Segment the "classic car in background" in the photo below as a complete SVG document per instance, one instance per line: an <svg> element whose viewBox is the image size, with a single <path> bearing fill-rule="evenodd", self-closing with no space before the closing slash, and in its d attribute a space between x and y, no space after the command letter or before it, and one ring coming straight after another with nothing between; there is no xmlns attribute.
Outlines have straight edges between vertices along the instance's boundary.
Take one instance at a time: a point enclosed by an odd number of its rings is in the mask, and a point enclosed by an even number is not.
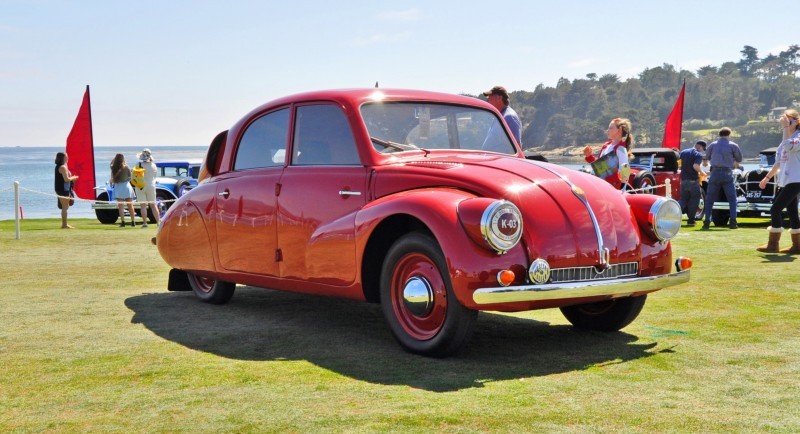
<svg viewBox="0 0 800 434"><path fill-rule="evenodd" d="M395 339L410 352L439 357L450 355L468 344L479 311L516 311L557 308L578 328L616 332L638 317L650 292L689 281L691 259L673 257L670 241L680 230L681 215L675 200L648 194L625 195L599 178L564 167L524 158L495 108L477 98L421 91L365 89L315 92L282 98L258 107L212 141L197 185L167 210L154 240L163 259L171 266L168 289L193 291L202 302L226 304L239 284L379 303Z"/></svg>
<svg viewBox="0 0 800 434"><path fill-rule="evenodd" d="M201 165L201 160L183 160L179 161L156 161L157 170L156 187L157 205L162 215L176 200L196 185ZM113 224L119 219L118 205L114 203L106 203L109 201L113 202L113 195L107 182L107 185L95 187L97 201L91 205L99 222L106 224ZM155 223L155 217L148 212L148 219L150 223ZM140 209L137 205L135 209L136 216L140 216Z"/></svg>
<svg viewBox="0 0 800 434"><path fill-rule="evenodd" d="M667 197L667 181L669 181L669 197L679 201L681 188L680 169L680 159L678 151L669 148L659 147L655 148L634 148L631 153L632 157L630 162L631 168L631 185L632 189ZM695 219L702 219L705 203L706 182L701 190L701 198L695 213Z"/></svg>

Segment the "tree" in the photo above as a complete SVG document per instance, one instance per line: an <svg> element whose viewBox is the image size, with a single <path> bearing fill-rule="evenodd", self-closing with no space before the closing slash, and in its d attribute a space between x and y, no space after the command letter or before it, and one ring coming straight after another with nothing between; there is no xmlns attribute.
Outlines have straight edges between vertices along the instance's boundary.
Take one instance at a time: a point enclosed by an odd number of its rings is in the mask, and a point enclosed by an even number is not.
<svg viewBox="0 0 800 434"><path fill-rule="evenodd" d="M743 57L737 65L741 73L746 76L751 77L759 63L758 53L757 49L751 46L745 45L741 53Z"/></svg>

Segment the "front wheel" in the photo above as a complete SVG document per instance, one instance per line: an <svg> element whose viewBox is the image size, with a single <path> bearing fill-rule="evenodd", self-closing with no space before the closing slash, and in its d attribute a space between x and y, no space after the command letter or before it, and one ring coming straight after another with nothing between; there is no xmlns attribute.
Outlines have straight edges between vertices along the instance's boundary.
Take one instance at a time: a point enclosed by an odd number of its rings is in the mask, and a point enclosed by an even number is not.
<svg viewBox="0 0 800 434"><path fill-rule="evenodd" d="M564 307L560 309L562 313L570 323L579 328L596 331L613 332L618 331L631 323L640 313L645 303L647 296L643 296L621 298L593 303L584 304Z"/></svg>
<svg viewBox="0 0 800 434"><path fill-rule="evenodd" d="M397 240L389 250L382 265L380 284L382 310L392 333L399 343L410 352L433 357L446 357L458 351L466 345L472 334L478 312L463 307L456 298L452 288L444 256L437 242L428 235L420 233L410 233Z"/></svg>
<svg viewBox="0 0 800 434"><path fill-rule="evenodd" d="M196 296L202 301L213 304L226 304L232 297L236 287L235 283L227 282L199 276L192 273L187 273L188 280Z"/></svg>
<svg viewBox="0 0 800 434"><path fill-rule="evenodd" d="M115 209L95 209L96 216L99 222L103 224L112 224L116 222L119 218L119 214L118 209L114 208ZM100 193L97 197L97 201L108 201L108 193L104 192L105 193Z"/></svg>

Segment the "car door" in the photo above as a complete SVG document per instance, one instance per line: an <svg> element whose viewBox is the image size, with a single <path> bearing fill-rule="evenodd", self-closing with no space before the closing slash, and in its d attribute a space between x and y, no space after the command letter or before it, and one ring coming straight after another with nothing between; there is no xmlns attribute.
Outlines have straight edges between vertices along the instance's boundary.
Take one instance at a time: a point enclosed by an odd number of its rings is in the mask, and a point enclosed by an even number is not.
<svg viewBox="0 0 800 434"><path fill-rule="evenodd" d="M280 275L277 260L276 194L278 182L285 165L285 152L289 128L289 108L283 108L258 117L247 126L238 143L234 160L233 171L219 177L216 183L216 227L219 262L227 270L272 276Z"/></svg>
<svg viewBox="0 0 800 434"><path fill-rule="evenodd" d="M282 277L341 286L350 285L355 279L358 268L355 251L355 214L365 203L367 171L361 164L351 128L342 108L334 104L311 104L296 107L291 162L281 175L278 202L278 243L281 256L280 273Z"/></svg>

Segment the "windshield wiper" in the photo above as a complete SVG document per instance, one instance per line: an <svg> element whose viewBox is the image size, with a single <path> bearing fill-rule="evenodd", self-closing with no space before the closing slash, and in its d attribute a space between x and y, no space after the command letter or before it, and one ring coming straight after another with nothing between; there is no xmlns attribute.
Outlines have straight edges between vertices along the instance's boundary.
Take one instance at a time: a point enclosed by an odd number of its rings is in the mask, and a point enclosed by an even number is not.
<svg viewBox="0 0 800 434"><path fill-rule="evenodd" d="M371 141L376 144L377 144L386 148L390 148L395 149L400 151L421 149L416 146L411 144L403 144L381 139L373 136L370 136Z"/></svg>

